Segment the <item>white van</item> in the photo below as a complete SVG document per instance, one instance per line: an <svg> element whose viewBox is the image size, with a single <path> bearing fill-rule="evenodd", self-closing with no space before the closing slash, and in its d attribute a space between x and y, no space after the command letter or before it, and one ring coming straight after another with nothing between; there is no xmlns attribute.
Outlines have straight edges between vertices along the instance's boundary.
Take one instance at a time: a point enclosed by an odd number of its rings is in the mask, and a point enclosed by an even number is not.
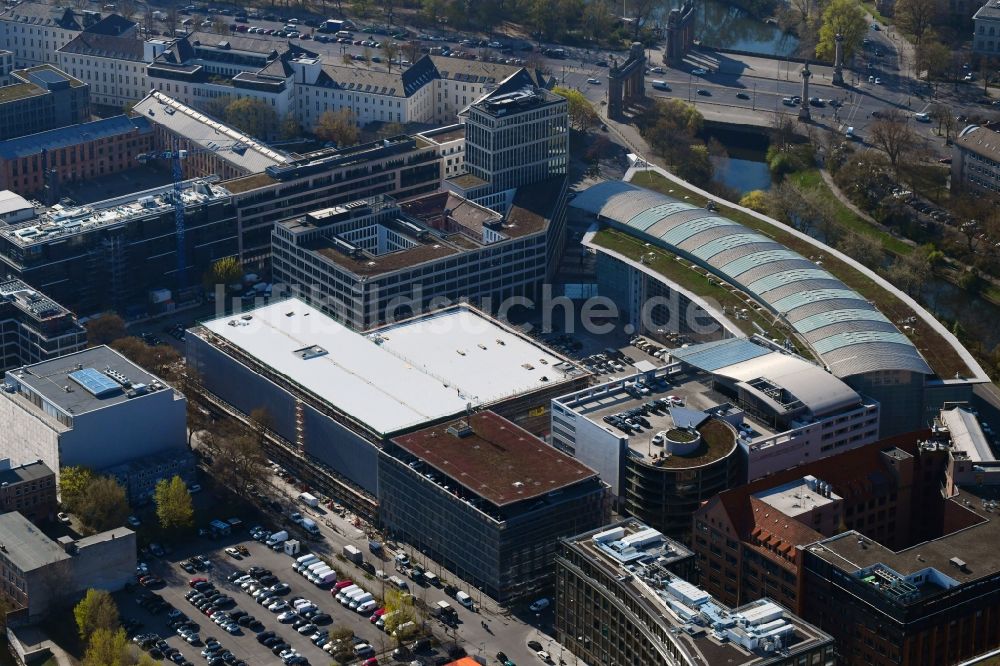
<svg viewBox="0 0 1000 666"><path fill-rule="evenodd" d="M923 122L931 122L931 118L929 114L924 112L918 112L913 114L916 121Z"/></svg>
<svg viewBox="0 0 1000 666"><path fill-rule="evenodd" d="M459 603L468 608L472 608L474 604L472 597L465 592L460 590L455 593L455 598Z"/></svg>
<svg viewBox="0 0 1000 666"><path fill-rule="evenodd" d="M670 89L666 82L662 80L654 80L650 83L654 89L669 91Z"/></svg>

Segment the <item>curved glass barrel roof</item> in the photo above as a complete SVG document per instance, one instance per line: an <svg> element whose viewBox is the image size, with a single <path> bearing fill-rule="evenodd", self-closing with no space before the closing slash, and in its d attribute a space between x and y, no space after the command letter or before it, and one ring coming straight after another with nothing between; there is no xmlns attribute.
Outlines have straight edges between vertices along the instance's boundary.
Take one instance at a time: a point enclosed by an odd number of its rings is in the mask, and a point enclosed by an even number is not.
<svg viewBox="0 0 1000 666"><path fill-rule="evenodd" d="M605 222L687 258L744 291L785 319L801 338L808 343L834 375L841 377L886 370L899 370L934 374L911 341L868 301L820 266L761 233L719 215L685 202L623 182L611 181L595 185L580 193L570 205L598 216Z"/></svg>

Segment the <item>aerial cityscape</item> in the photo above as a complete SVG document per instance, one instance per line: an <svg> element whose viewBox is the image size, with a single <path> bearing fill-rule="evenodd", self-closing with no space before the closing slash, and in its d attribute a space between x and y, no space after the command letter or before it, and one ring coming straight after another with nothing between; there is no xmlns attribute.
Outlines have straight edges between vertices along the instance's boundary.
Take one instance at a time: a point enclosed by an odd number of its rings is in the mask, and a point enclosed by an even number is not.
<svg viewBox="0 0 1000 666"><path fill-rule="evenodd" d="M1000 0L197 0L1 0L0 36L0 666L334 666L1000 666L1000 234Z"/></svg>

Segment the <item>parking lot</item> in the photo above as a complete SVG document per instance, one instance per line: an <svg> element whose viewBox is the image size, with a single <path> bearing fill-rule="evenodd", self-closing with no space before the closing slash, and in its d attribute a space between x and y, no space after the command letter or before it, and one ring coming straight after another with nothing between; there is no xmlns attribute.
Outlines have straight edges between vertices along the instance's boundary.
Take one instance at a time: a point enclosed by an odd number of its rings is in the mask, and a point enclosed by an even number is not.
<svg viewBox="0 0 1000 666"><path fill-rule="evenodd" d="M259 631L272 631L312 664L329 664L332 658L311 642L309 637L298 634L289 623L280 623L277 618L278 613L267 610L237 585L226 578L238 569L245 571L253 566L270 570L279 581L287 584L290 589L278 597L289 603L296 597L309 599L332 618L332 622L319 628L331 631L340 628L350 629L356 637L372 645L379 655L392 650L395 642L371 623L368 618L346 608L335 601L328 590L317 587L292 570L295 560L282 552L276 552L251 539L244 533L216 541L200 539L174 551L168 558L147 560L150 573L163 577L164 587L150 590L159 595L166 603L182 612L199 625L200 643L189 645L169 627L167 610L154 615L136 603L145 590L137 585L134 591L119 593L118 600L123 620L137 620L144 625L135 633L156 633L192 663L203 661L201 653L210 637L216 638L220 644L234 655L233 663L240 659L251 665L280 663L280 659L255 639ZM236 604L226 611L243 610L260 620L263 626L256 631L241 626L238 635L232 635L192 605L184 596L191 591L189 581L194 578L205 578L222 594L232 597ZM206 570L189 574L179 565L192 556L200 554L205 556L211 564ZM225 553L223 549L235 545L243 545L250 554L238 561ZM363 586L376 593L375 582L362 580Z"/></svg>

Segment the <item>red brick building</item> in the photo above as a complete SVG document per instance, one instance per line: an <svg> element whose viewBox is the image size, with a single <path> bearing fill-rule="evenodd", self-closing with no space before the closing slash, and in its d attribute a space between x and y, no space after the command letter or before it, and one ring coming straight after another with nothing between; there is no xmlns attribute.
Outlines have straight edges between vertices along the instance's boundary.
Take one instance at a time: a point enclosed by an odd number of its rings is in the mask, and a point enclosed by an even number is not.
<svg viewBox="0 0 1000 666"><path fill-rule="evenodd" d="M143 117L131 118L123 115L97 121L79 124L21 137L0 142L0 189L8 189L24 196L38 196L44 191L47 183L47 171L55 172L51 183L58 190L58 184L92 179L134 168L140 165L135 156L153 149L153 133L149 122Z"/></svg>
<svg viewBox="0 0 1000 666"><path fill-rule="evenodd" d="M940 523L929 518L943 513L939 488L947 461L946 451L921 451L915 434L858 448L816 463L795 467L720 494L705 503L694 515L693 551L697 554L701 571L700 585L725 603L736 606L766 595L797 613L802 613L803 601L801 568L802 546L854 529L895 550L938 535ZM913 515L926 516L926 521L911 521Z"/></svg>

